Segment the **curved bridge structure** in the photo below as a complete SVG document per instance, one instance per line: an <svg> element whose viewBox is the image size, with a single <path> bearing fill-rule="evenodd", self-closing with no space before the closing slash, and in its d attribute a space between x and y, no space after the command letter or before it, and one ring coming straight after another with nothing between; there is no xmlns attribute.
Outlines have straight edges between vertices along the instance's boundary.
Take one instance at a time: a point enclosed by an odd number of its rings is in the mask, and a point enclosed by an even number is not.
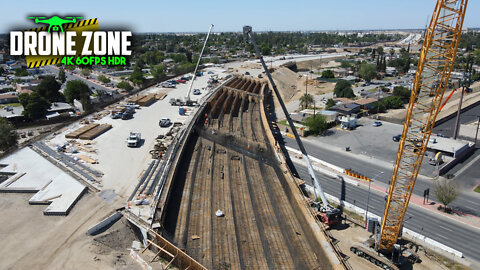
<svg viewBox="0 0 480 270"><path fill-rule="evenodd" d="M324 243L319 239L320 229L303 205L300 192L276 157L275 145L266 116L269 111L273 111L273 106L264 106L264 97L272 97L267 82L240 77L235 77L217 89L200 109L188 134L179 150L166 182L164 193L160 198L155 221L160 223L160 233L171 242L188 253L193 258L208 269L333 269L332 265L324 249Z"/></svg>

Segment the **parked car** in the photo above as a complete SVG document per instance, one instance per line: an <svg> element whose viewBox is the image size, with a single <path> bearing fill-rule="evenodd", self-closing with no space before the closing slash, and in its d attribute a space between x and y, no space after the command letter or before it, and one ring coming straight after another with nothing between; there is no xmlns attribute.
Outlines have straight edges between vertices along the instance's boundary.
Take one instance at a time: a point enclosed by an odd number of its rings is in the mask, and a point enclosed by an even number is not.
<svg viewBox="0 0 480 270"><path fill-rule="evenodd" d="M159 122L160 127L166 127L170 126L171 122L169 118L162 118Z"/></svg>
<svg viewBox="0 0 480 270"><path fill-rule="evenodd" d="M121 114L123 115L122 116L121 119L123 120L127 120L133 118L133 115L131 113L125 112Z"/></svg>
<svg viewBox="0 0 480 270"><path fill-rule="evenodd" d="M245 71L245 75L249 75L251 74L247 71L246 73Z"/></svg>
<svg viewBox="0 0 480 270"><path fill-rule="evenodd" d="M212 71L208 71L208 74L214 74L214 72Z"/></svg>
<svg viewBox="0 0 480 270"><path fill-rule="evenodd" d="M375 121L373 124L374 127L378 127L382 125L382 122L378 121Z"/></svg>
<svg viewBox="0 0 480 270"><path fill-rule="evenodd" d="M139 109L140 107L141 106L137 104L132 102L130 102L126 104L126 106L131 107L135 109Z"/></svg>
<svg viewBox="0 0 480 270"><path fill-rule="evenodd" d="M403 135L399 134L397 135L392 137L392 140L396 142L399 142L402 136Z"/></svg>
<svg viewBox="0 0 480 270"><path fill-rule="evenodd" d="M160 84L161 87L170 88L176 88L176 84L174 84L169 82L165 82Z"/></svg>
<svg viewBox="0 0 480 270"><path fill-rule="evenodd" d="M186 83L186 80L185 80L180 79L176 80L176 82L181 83Z"/></svg>
<svg viewBox="0 0 480 270"><path fill-rule="evenodd" d="M198 89L194 89L193 91L193 95L200 95L201 93L202 92Z"/></svg>
<svg viewBox="0 0 480 270"><path fill-rule="evenodd" d="M189 79L190 78L183 76L185 77L181 77L181 81L182 80L188 81Z"/></svg>
<svg viewBox="0 0 480 270"><path fill-rule="evenodd" d="M117 119L122 118L123 113L121 112L117 112L115 113L110 115L111 118L113 119Z"/></svg>
<svg viewBox="0 0 480 270"><path fill-rule="evenodd" d="M136 113L135 112L135 109L134 108L130 106L126 106L125 108L125 112L132 114Z"/></svg>

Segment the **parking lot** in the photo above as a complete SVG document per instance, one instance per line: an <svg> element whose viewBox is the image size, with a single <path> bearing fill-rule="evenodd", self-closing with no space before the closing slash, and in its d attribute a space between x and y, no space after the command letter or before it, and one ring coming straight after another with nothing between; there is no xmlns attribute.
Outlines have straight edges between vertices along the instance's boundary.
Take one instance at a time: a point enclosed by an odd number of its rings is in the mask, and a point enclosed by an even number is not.
<svg viewBox="0 0 480 270"><path fill-rule="evenodd" d="M152 150L158 135L165 135L170 128L160 128L159 123L160 118L170 118L172 122L185 122L190 114L193 107L186 107L187 111L185 115L179 115L179 106L170 106L169 101L172 98L183 99L187 92L191 81L178 84L176 88L171 88L151 87L139 93L143 95L153 93L167 93L167 95L163 100L159 100L148 106L137 109L130 120L113 119L108 115L98 120L93 122L101 124L108 124L112 125L112 129L94 139L91 147L95 149L95 153L80 153L98 161L98 164L84 164L104 173L101 183L103 189L114 190L116 194L125 197L129 196L137 183L139 175L147 168L150 162L151 158L149 151ZM200 99L209 92L202 89L207 86L207 81L212 76L205 71L205 75L196 79L192 88L193 89L197 88L201 90L201 95L191 95L191 99L195 100ZM59 134L47 141L50 146L61 145L67 141L64 135L81 126L78 122L68 127ZM141 133L142 141L139 146L135 148L127 147L126 140L130 132L136 132ZM225 76L222 69L209 69L221 78ZM127 100L120 103L126 104Z"/></svg>
<svg viewBox="0 0 480 270"><path fill-rule="evenodd" d="M305 139L333 150L344 152L346 147L350 147L351 151L348 153L363 158L379 161L376 163L389 164L392 168L395 161L399 144L399 142L393 141L392 137L402 133L403 127L402 125L381 121L382 125L376 127L372 125L376 120L368 118L360 118L356 129L350 131L346 131L339 128L332 128L328 130L325 136L315 137L309 137ZM435 167L427 163L429 158L425 156L421 171L422 175L430 176L434 173Z"/></svg>

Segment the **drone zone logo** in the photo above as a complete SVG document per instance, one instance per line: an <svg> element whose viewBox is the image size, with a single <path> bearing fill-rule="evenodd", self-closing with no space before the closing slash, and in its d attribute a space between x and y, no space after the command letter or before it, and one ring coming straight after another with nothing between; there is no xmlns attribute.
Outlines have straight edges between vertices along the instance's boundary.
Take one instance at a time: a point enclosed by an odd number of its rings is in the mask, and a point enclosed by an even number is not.
<svg viewBox="0 0 480 270"><path fill-rule="evenodd" d="M37 24L44 24L45 26L28 30L10 32L10 47L11 55L25 55L28 68L61 63L65 65L126 65L126 60L125 56L131 56L131 39L132 35L131 31L99 31L98 23L98 19L94 19L82 20L84 17L63 17L54 16L49 18L43 17L27 17L33 20Z"/></svg>

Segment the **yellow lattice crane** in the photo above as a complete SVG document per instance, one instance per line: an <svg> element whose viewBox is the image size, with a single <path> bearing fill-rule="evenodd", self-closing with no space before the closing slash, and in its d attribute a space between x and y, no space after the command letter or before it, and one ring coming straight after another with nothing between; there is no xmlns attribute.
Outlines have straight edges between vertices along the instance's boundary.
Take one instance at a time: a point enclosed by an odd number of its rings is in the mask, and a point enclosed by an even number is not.
<svg viewBox="0 0 480 270"><path fill-rule="evenodd" d="M383 254L391 254L403 224L404 218L408 205L436 118L439 111L445 90L454 64L468 0L438 0L425 36L417 68L403 129L388 195L379 235L375 234L375 242L373 246L369 243L369 248L373 247L379 252ZM378 253L361 246L354 246L350 249L357 254L374 262L385 269L397 269L395 265L384 257L378 256Z"/></svg>
<svg viewBox="0 0 480 270"><path fill-rule="evenodd" d="M399 147L381 227L377 250L390 252L399 235L407 208L427 146L449 79L453 67L461 32L468 0L438 0L428 29L426 33L417 68L403 129L402 137Z"/></svg>

